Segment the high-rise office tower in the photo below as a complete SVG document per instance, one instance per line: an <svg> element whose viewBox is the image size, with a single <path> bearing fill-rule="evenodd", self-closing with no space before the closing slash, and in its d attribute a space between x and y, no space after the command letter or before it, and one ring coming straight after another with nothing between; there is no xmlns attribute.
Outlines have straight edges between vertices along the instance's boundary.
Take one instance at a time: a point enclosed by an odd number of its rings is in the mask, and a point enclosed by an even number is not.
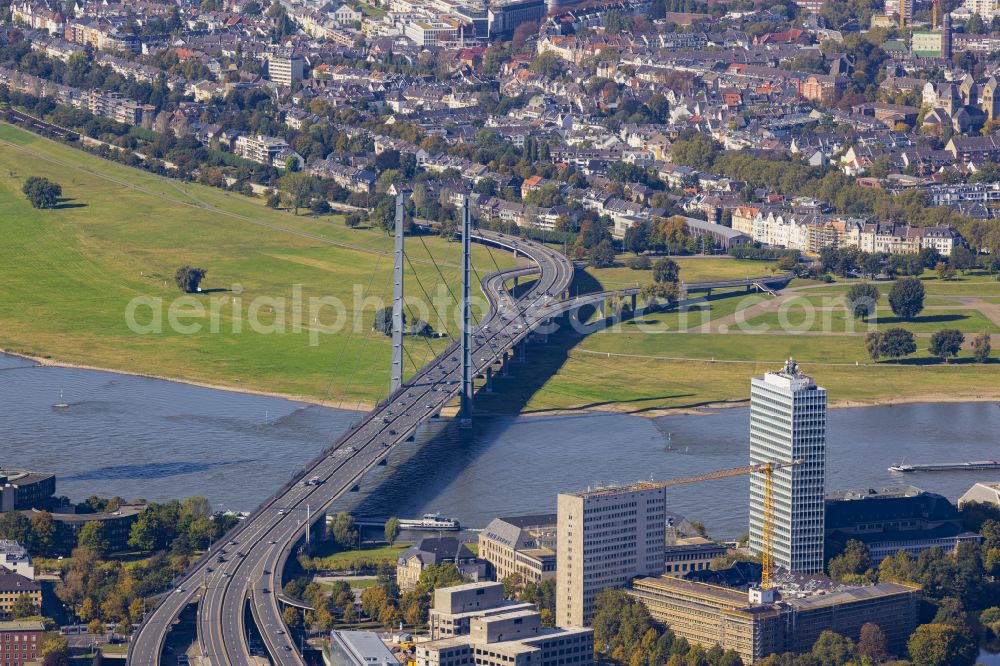
<svg viewBox="0 0 1000 666"><path fill-rule="evenodd" d="M802 374L794 360L789 360L781 370L753 378L751 383L750 460L754 464L800 461L800 465L773 470L774 510L771 550L775 566L802 573L819 573L823 567L825 454L826 450L826 390L815 385L811 377ZM749 543L753 553L760 553L763 546L765 499L764 495L765 473L753 473L750 478L750 510Z"/></svg>
<svg viewBox="0 0 1000 666"><path fill-rule="evenodd" d="M605 588L624 588L635 576L661 575L664 567L665 530L665 488L652 484L639 483L621 487L602 488L585 492L557 495L557 521L556 622L558 626L586 626L591 620L594 600Z"/></svg>

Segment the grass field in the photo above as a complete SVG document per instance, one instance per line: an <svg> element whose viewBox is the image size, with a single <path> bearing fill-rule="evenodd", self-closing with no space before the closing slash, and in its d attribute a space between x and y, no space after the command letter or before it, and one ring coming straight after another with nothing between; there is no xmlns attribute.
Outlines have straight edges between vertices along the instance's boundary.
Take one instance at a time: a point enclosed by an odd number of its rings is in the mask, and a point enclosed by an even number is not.
<svg viewBox="0 0 1000 666"><path fill-rule="evenodd" d="M197 185L183 184L109 162L4 125L0 125L0 226L5 241L0 248L0 348L59 361L317 399L345 397L345 405L378 399L388 382L390 346L387 338L369 333L377 303L391 297L391 239L380 232L346 229L339 217L307 218L268 209L256 200ZM460 246L434 237L408 240L407 251L420 282L434 299L440 290L448 319L442 325L433 314L414 309L412 315L454 330L456 309L443 283L458 285ZM25 177L42 174L62 184L65 199L56 210L33 210L20 191ZM208 269L203 294L183 297L173 282L174 270L185 263ZM410 374L449 340L409 339L405 370ZM476 247L473 261L480 275L514 263L510 255ZM129 303L142 297L132 318L144 328L155 328L154 311L162 318L159 331L137 333L126 324ZM407 293L427 302L407 265ZM344 304L343 312L319 300L310 305L310 298L333 298ZM301 294L301 316L293 313L295 294ZM441 264L442 281L426 250ZM338 332L328 332L338 319L344 324Z"/></svg>
<svg viewBox="0 0 1000 666"><path fill-rule="evenodd" d="M883 298L879 308L878 329L899 325L919 335L917 353L900 363L871 363L863 342L868 325L848 317L842 300L848 286L797 280L790 287L796 291L783 307L784 315L771 309L756 313L748 310L770 302L770 297L758 294L748 296L741 290L719 293L680 312L654 313L589 336L568 352L567 357L550 379L526 401L526 412L590 409L613 409L633 413L658 412L664 409L694 409L709 405L739 402L748 398L750 377L778 367L787 357L793 357L828 390L834 404L861 404L903 401L1000 399L1000 363L974 364L967 349L955 363L946 364L929 355L927 335L944 328L959 328L970 338L980 332L999 332L996 311L996 283L972 274L963 280L945 283L935 278L925 279L928 308L911 322L895 319ZM748 330L731 323L723 334L716 321L742 312ZM564 351L539 348L536 353L544 357ZM995 307L991 315L979 308ZM891 284L880 285L885 293Z"/></svg>
<svg viewBox="0 0 1000 666"><path fill-rule="evenodd" d="M109 162L0 124L0 229L6 242L0 248L0 348L59 361L313 399L330 399L352 408L379 398L388 383L389 340L369 333L376 303L354 309L356 300L389 298L392 240L378 231L348 230L337 217L313 218L267 209L260 201L193 184L183 184ZM831 402L1000 398L1000 363L972 365L965 350L959 363L946 365L930 360L923 338L918 353L904 365L868 364L859 322L854 324L857 335L844 335L849 320L836 303L848 286L796 279L791 285L803 303L830 309L830 335L810 323L801 335L717 333L714 322L769 300L767 296L719 292L682 312L657 313L585 339L549 370L535 369L532 362L519 372L526 385L537 379L538 391L526 389L527 411L595 407L636 410L687 407L745 399L750 378L794 355L830 392ZM1000 303L1000 281L975 271L950 282L925 277L929 308L916 321L900 324L922 335L950 326L970 333L999 330L995 306ZM408 240L408 252L420 284L407 266L407 292L416 297L440 289L444 303L453 303L443 283L458 285L459 247L435 237ZM683 280L690 282L768 274L769 264L718 257L678 259ZM29 175L45 175L62 184L65 199L56 211L32 210L19 189ZM587 269L590 278L609 290L650 282L652 271ZM206 293L181 298L172 276L182 263L207 268ZM407 373L425 362L448 341L407 340ZM509 255L476 247L474 261L479 275L514 263ZM141 333L129 328L126 313L139 297L133 320L154 329L154 312L160 315L160 329ZM329 305L310 315L310 297L331 297L345 304L343 315ZM749 317L750 323L778 323L766 309ZM323 328L339 316L345 327L329 334ZM297 294L304 306L301 317L291 311ZM893 325L890 313L881 311L879 326ZM443 281L428 255L428 250L442 265ZM536 358L558 353L535 347Z"/></svg>
<svg viewBox="0 0 1000 666"><path fill-rule="evenodd" d="M670 257L679 265L681 281L691 283L718 280L740 279L769 275L774 264L770 262L739 260L724 256L718 257ZM653 270L634 270L620 265L609 268L585 268L586 272L601 284L604 289L613 290L645 285L653 282ZM619 264L628 257L635 255L619 255Z"/></svg>

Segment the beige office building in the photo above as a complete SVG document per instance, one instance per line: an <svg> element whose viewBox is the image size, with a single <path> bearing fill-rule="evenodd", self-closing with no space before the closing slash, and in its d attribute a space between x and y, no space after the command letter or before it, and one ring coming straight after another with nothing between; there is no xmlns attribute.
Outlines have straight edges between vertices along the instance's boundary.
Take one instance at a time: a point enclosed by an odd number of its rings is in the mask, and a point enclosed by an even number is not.
<svg viewBox="0 0 1000 666"><path fill-rule="evenodd" d="M665 489L652 484L638 483L628 486L604 488L584 492L558 495L557 504L557 606L556 621L559 626L586 626L591 620L594 600L605 588L623 588L636 576L655 576L663 573L665 538Z"/></svg>
<svg viewBox="0 0 1000 666"><path fill-rule="evenodd" d="M432 640L418 644L416 650L416 666L588 666L594 663L593 630L584 628L543 628L539 611L531 604L520 604L503 599L501 583L474 583L436 590L431 617Z"/></svg>

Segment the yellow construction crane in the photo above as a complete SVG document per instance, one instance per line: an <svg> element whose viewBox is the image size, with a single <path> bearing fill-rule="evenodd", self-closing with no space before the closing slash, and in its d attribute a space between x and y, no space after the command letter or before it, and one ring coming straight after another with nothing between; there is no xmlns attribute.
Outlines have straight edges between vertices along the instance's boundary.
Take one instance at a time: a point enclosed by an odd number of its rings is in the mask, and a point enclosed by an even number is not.
<svg viewBox="0 0 1000 666"><path fill-rule="evenodd" d="M645 482L640 485L644 488L661 488L758 473L764 474L764 507L762 543L762 574L761 589L766 590L771 589L771 577L773 566L772 543L773 538L775 506L774 499L773 474L775 470L802 465L801 459L789 462L770 462L723 470L719 470L695 476L683 477L660 482Z"/></svg>

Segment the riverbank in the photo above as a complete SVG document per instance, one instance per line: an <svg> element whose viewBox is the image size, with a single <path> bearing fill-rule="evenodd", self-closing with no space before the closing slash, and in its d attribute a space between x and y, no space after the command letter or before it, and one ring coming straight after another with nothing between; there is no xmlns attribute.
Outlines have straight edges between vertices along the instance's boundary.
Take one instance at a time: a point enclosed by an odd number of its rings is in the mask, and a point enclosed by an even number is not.
<svg viewBox="0 0 1000 666"><path fill-rule="evenodd" d="M390 339L371 331L375 312L391 299L392 239L384 234L348 229L339 216L305 217L268 209L259 199L164 178L119 165L5 125L0 125L0 232L6 241L0 249L0 348L36 358L236 390L247 390L328 405L369 406L388 392ZM434 235L409 243L407 280L426 285L459 283L460 246ZM45 176L61 184L64 199L55 209L34 210L20 191L25 179L33 175ZM185 264L207 269L203 294L182 294L173 281L176 270ZM447 346L447 339L428 339L409 346L407 373L421 366ZM479 275L516 264L513 256L473 247L473 264ZM412 316L424 318L440 330L453 327L450 295L444 287L441 321L411 301Z"/></svg>
<svg viewBox="0 0 1000 666"><path fill-rule="evenodd" d="M271 392L240 385L232 385L199 381L182 378L151 374L126 370L67 362L49 357L30 355L0 348L0 354L23 359L41 366L77 369L136 377L222 391L282 399L335 409L362 412L371 411L375 406L375 402L363 400L352 401L347 405L343 401L323 400L308 396Z"/></svg>

